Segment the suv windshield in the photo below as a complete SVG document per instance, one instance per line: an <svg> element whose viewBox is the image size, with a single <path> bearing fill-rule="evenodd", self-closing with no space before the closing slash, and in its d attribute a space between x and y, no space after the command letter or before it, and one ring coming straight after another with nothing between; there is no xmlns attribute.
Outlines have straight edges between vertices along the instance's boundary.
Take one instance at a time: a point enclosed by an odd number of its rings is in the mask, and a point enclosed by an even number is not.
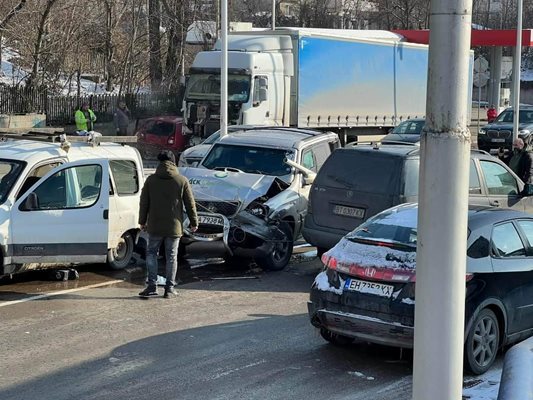
<svg viewBox="0 0 533 400"><path fill-rule="evenodd" d="M258 147L244 146L221 144L215 144L212 149L206 157L202 164L205 168L212 169L233 168L248 173L261 174L275 176L283 176L291 174L292 168L283 161L287 157L286 150Z"/></svg>
<svg viewBox="0 0 533 400"><path fill-rule="evenodd" d="M499 115L495 121L495 122L499 122L512 123L513 121L514 115L514 111L512 110L505 110ZM519 122L522 123L533 123L533 110L520 110L519 113Z"/></svg>
<svg viewBox="0 0 533 400"><path fill-rule="evenodd" d="M192 74L189 79L185 95L185 99L195 99L218 100L220 97L220 75L216 74ZM228 100L230 101L247 102L249 97L251 76L243 75L236 75L230 74L228 77Z"/></svg>
<svg viewBox="0 0 533 400"><path fill-rule="evenodd" d="M25 164L26 163L18 161L10 160L0 159L0 204L4 203L11 190L13 186L17 180Z"/></svg>

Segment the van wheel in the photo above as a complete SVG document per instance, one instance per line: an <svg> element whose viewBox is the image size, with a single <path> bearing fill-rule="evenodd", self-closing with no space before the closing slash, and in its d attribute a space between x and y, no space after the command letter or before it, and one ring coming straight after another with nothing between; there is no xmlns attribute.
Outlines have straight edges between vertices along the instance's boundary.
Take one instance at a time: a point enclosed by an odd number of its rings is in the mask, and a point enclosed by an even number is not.
<svg viewBox="0 0 533 400"><path fill-rule="evenodd" d="M268 256L256 259L256 263L263 269L277 271L282 270L289 263L293 250L294 243L293 238L293 233L290 225L286 222L281 222L278 228L283 234L276 242L272 251Z"/></svg>
<svg viewBox="0 0 533 400"><path fill-rule="evenodd" d="M119 270L126 268L129 264L133 256L134 248L134 241L131 233L127 232L123 234L116 248L108 250L108 264L112 269Z"/></svg>

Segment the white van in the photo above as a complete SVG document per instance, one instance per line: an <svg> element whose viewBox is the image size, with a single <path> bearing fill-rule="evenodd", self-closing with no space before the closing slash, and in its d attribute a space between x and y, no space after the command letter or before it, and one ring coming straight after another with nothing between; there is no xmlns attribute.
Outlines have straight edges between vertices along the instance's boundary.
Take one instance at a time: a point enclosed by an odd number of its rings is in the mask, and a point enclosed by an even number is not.
<svg viewBox="0 0 533 400"><path fill-rule="evenodd" d="M144 180L142 158L134 147L108 141L130 142L136 139L131 137L117 138L87 138L83 137L39 140L35 137L29 140L4 136L0 144L0 276L28 270L46 268L74 263L95 263L106 262L114 269L124 268L130 262L138 233L138 211L140 194Z"/></svg>

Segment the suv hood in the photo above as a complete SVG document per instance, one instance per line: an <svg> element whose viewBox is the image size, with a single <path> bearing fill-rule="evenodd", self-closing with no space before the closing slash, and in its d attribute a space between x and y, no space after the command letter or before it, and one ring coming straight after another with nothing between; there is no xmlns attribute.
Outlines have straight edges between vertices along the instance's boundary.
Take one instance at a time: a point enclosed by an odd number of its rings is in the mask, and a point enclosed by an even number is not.
<svg viewBox="0 0 533 400"><path fill-rule="evenodd" d="M508 130L512 131L513 129L513 125L512 123L502 122L496 122L483 126L482 129L487 130ZM533 129L533 124L529 123L520 123L519 126L519 130L528 129Z"/></svg>
<svg viewBox="0 0 533 400"><path fill-rule="evenodd" d="M270 197L281 192L277 189L274 193L270 190L273 186L282 190L287 188L288 184L277 177L257 174L253 174L241 172L218 171L200 168L187 167L185 168L179 168L180 173L187 178L192 188L194 196L196 201L237 201L241 203L241 207L245 208L253 201L260 197L265 196Z"/></svg>
<svg viewBox="0 0 533 400"><path fill-rule="evenodd" d="M187 149L182 152L182 156L186 158L189 157L199 158L203 158L207 152L208 152L212 145L208 144L200 144L195 146L194 146Z"/></svg>

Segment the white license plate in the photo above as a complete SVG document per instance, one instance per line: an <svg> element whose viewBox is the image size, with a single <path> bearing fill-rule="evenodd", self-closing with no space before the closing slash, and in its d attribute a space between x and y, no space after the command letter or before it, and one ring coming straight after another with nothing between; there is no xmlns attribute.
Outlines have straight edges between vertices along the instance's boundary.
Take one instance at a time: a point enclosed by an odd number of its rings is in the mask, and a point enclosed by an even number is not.
<svg viewBox="0 0 533 400"><path fill-rule="evenodd" d="M388 285L372 282L363 281L355 279L348 279L345 284L345 289L362 293L366 293L373 294L386 297L391 297L393 293L394 286Z"/></svg>
<svg viewBox="0 0 533 400"><path fill-rule="evenodd" d="M491 139L491 142L498 143L504 143L505 141L505 139L503 138L495 138Z"/></svg>
<svg viewBox="0 0 533 400"><path fill-rule="evenodd" d="M208 216L200 215L198 216L199 224L223 226L224 222L223 218L216 216Z"/></svg>
<svg viewBox="0 0 533 400"><path fill-rule="evenodd" d="M349 217L360 218L360 219L364 218L365 212L365 210L361 208L349 207L339 205L335 205L333 209L333 213L337 215L347 216Z"/></svg>

